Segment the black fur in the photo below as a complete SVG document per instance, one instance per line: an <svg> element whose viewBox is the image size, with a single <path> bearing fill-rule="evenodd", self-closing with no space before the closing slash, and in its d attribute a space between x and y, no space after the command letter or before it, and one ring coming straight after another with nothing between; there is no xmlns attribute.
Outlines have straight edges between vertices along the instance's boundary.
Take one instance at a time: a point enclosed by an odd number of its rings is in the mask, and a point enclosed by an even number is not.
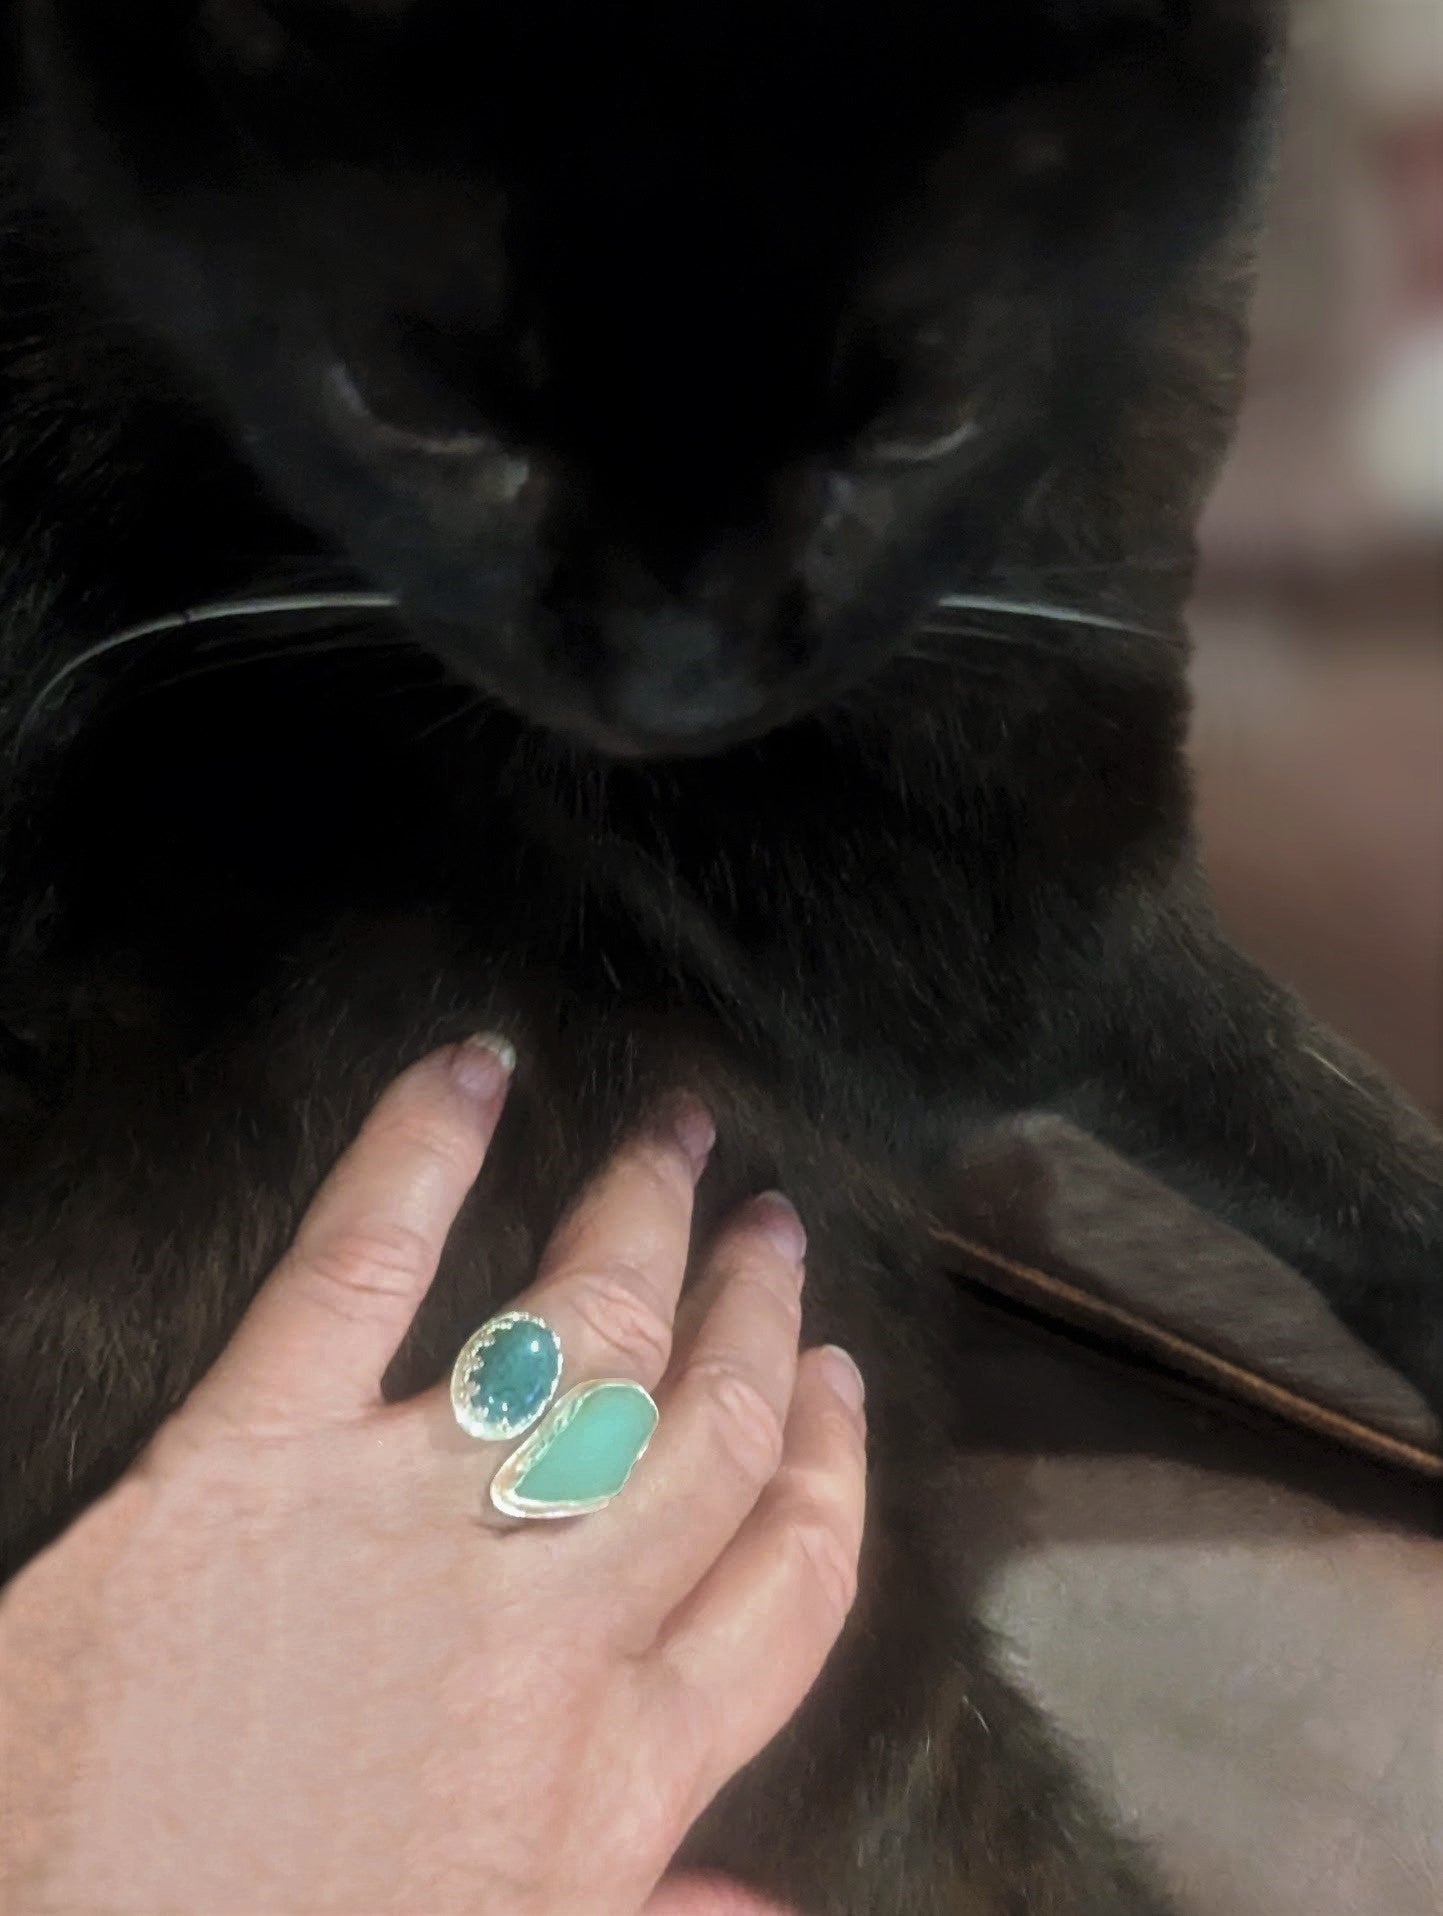
<svg viewBox="0 0 1443 1916"><path fill-rule="evenodd" d="M720 1119L707 1215L764 1182L788 1188L811 1229L808 1337L845 1341L867 1371L876 1479L862 1602L804 1716L708 1817L692 1847L819 1916L1160 1916L1166 1901L1029 1708L1003 1682L940 1572L924 1483L969 1430L947 1387L959 1305L929 1246L962 1142L981 1124L1031 1105L1060 1108L1293 1261L1377 1348L1443 1403L1443 1149L1421 1120L1220 941L1196 875L1182 749L1189 526L1227 434L1239 371L1252 181L1265 154L1273 72L1271 0L1015 0L1012 6L725 1L671 10L360 0L0 0L4 172L0 218L0 906L0 1385L6 1406L2 1559L17 1564L116 1476L221 1345L326 1166L388 1074L437 1040L500 1024L524 1058L502 1140L389 1385L403 1392L441 1375L466 1331L519 1286L562 1202L664 1087L695 1084ZM81 656L134 622L230 594L374 580L401 596L396 619L253 624L210 651L194 630ZM1084 604L1138 630L975 614L936 630L928 605L956 589ZM334 343L372 407L334 410L324 365Z"/></svg>

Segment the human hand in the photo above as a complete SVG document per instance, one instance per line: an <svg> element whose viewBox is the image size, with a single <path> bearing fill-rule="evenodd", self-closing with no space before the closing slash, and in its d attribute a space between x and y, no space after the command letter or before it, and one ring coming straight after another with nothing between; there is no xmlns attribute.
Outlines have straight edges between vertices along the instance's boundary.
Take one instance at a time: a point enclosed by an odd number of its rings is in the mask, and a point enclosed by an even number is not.
<svg viewBox="0 0 1443 1916"><path fill-rule="evenodd" d="M6 1910L243 1916L328 1910L420 1916L637 1916L699 1811L794 1713L839 1632L854 1590L865 1490L860 1382L839 1352L797 1353L803 1240L794 1212L773 1198L749 1205L722 1233L671 1337L710 1124L697 1106L623 1150L560 1227L521 1306L541 1312L561 1336L570 1384L589 1375L632 1377L658 1396L662 1422L630 1485L605 1511L568 1522L509 1525L490 1511L485 1488L507 1449L465 1437L442 1386L402 1405L382 1402L378 1382L432 1279L444 1241L499 1120L508 1076L495 1051L475 1042L432 1056L393 1084L321 1192L221 1359L122 1481L12 1583L0 1605L0 1771L5 1791L0 1897ZM659 1892L666 1908L703 1911L707 1890L678 1883Z"/></svg>

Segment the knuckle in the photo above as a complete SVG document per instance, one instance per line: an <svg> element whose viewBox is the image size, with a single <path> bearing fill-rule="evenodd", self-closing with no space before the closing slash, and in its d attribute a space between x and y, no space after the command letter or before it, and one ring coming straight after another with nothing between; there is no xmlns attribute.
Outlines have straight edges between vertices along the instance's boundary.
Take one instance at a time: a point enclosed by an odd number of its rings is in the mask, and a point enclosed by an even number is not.
<svg viewBox="0 0 1443 1916"><path fill-rule="evenodd" d="M779 1283L774 1276L769 1285L769 1291L782 1315L794 1341L800 1335L804 1315L801 1283L788 1271L784 1282Z"/></svg>
<svg viewBox="0 0 1443 1916"><path fill-rule="evenodd" d="M829 1406L818 1413L818 1423L825 1436L832 1472L844 1472L848 1477L866 1474L868 1450L866 1425L864 1419L838 1406ZM827 1480L834 1490L838 1478L833 1474Z"/></svg>
<svg viewBox="0 0 1443 1916"><path fill-rule="evenodd" d="M643 1134L632 1140L627 1149L633 1172L652 1184L659 1193L672 1197L681 1184L688 1184L681 1158L679 1145L668 1136Z"/></svg>
<svg viewBox="0 0 1443 1916"><path fill-rule="evenodd" d="M813 1498L800 1495L788 1504L782 1531L801 1581L813 1591L828 1617L839 1626L855 1602L858 1585L858 1554L835 1515Z"/></svg>
<svg viewBox="0 0 1443 1916"><path fill-rule="evenodd" d="M769 1482L781 1464L785 1431L782 1415L753 1378L732 1359L714 1357L701 1360L693 1367L693 1378L702 1390L714 1435L731 1462L748 1480L760 1485Z"/></svg>
<svg viewBox="0 0 1443 1916"><path fill-rule="evenodd" d="M775 1257L740 1262L727 1275L726 1284L751 1292L762 1310L769 1316L774 1314L793 1338L800 1333L803 1315L801 1284L781 1261Z"/></svg>
<svg viewBox="0 0 1443 1916"><path fill-rule="evenodd" d="M625 1179L642 1205L662 1218L668 1218L691 1203L691 1182L681 1157L679 1146L654 1138L640 1138L631 1144L626 1154Z"/></svg>
<svg viewBox="0 0 1443 1916"><path fill-rule="evenodd" d="M319 1305L349 1320L365 1314L369 1302L412 1295L418 1281L429 1270L434 1251L422 1234L402 1224L379 1218L347 1229L307 1247L299 1261L298 1284Z"/></svg>
<svg viewBox="0 0 1443 1916"><path fill-rule="evenodd" d="M410 1107L397 1111L379 1124L378 1129L385 1144L407 1159L418 1159L439 1163L459 1174L469 1176L473 1169L474 1141L468 1134L444 1114L433 1109Z"/></svg>
<svg viewBox="0 0 1443 1916"><path fill-rule="evenodd" d="M576 1287L571 1306L582 1327L602 1348L605 1355L659 1376L669 1362L673 1334L669 1317L657 1298L655 1284L640 1267L618 1262L587 1275Z"/></svg>

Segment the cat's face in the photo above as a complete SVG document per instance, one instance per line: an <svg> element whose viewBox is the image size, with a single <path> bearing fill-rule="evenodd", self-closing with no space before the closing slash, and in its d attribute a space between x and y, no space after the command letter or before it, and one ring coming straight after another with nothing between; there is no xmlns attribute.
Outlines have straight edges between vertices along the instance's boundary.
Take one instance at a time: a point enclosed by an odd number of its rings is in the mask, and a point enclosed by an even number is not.
<svg viewBox="0 0 1443 1916"><path fill-rule="evenodd" d="M145 0L30 0L30 50L61 184L85 216L131 314L170 345L272 490L389 590L452 668L529 716L620 752L696 751L779 724L859 681L887 659L924 603L985 557L997 523L1125 390L1166 288L1230 213L1265 53L1273 0L679 0Z"/></svg>

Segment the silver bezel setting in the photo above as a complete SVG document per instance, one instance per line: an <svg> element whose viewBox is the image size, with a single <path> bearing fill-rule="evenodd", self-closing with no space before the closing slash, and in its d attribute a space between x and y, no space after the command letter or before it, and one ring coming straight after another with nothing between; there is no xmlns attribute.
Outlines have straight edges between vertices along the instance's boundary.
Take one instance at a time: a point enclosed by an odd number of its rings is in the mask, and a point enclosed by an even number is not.
<svg viewBox="0 0 1443 1916"><path fill-rule="evenodd" d="M574 1386L553 1409L544 1428L537 1429L502 1463L491 1483L490 1494L493 1507L508 1518L528 1520L563 1519L591 1514L605 1508L622 1494L652 1442L659 1423L659 1411L649 1392L631 1379L599 1378ZM561 1413L569 1404L577 1407L598 1390L613 1388L622 1384L646 1398L653 1412L652 1430L634 1456L623 1480L613 1492L591 1500L539 1503L514 1496L514 1487L560 1432L548 1426L559 1421Z"/></svg>
<svg viewBox="0 0 1443 1916"><path fill-rule="evenodd" d="M463 1345L454 1364L451 1379L451 1402L457 1422L467 1434L482 1441L508 1442L529 1430L545 1415L556 1398L564 1368L564 1356L560 1341L552 1327L541 1317L527 1311L508 1311L488 1320ZM499 1334L517 1323L534 1325L549 1338L555 1353L555 1371L545 1399L523 1418L498 1421L482 1417L470 1403L468 1387L479 1356L492 1345Z"/></svg>

